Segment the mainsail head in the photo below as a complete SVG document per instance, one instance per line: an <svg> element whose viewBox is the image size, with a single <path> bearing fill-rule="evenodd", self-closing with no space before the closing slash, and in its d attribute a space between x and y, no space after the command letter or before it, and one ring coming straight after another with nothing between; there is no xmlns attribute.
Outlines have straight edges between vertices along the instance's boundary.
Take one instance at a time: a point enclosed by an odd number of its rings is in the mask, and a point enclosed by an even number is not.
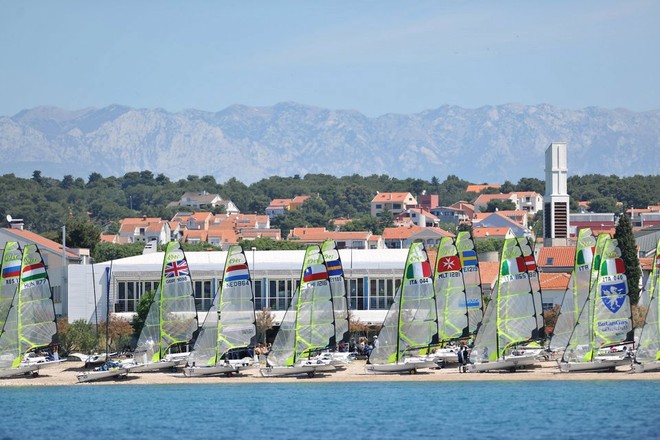
<svg viewBox="0 0 660 440"><path fill-rule="evenodd" d="M436 342L432 339L437 335L437 315L430 263L426 252L422 243L413 243L409 250L404 271L403 281L379 333L379 341L378 346L374 348L369 358L369 362L373 364L389 364L401 362L406 351L416 348L422 348Z"/></svg>
<svg viewBox="0 0 660 440"><path fill-rule="evenodd" d="M197 315L195 306L193 286L187 259L179 241L168 243L164 256L161 274L161 281L150 307L145 323L137 343L136 352L147 352L147 361L156 362L163 359L168 349L173 345L189 342L198 326Z"/></svg>

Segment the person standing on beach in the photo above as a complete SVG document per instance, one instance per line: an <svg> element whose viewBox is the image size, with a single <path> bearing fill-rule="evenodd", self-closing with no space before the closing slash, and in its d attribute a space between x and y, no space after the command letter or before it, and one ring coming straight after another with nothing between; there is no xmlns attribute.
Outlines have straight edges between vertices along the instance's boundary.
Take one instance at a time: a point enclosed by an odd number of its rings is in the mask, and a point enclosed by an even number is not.
<svg viewBox="0 0 660 440"><path fill-rule="evenodd" d="M458 365L459 363L458 370L459 368L459 373L462 373L463 371L464 365L463 352L462 347L459 347L457 351Z"/></svg>
<svg viewBox="0 0 660 440"><path fill-rule="evenodd" d="M467 372L467 366L469 362L469 354L467 345L464 345L463 348L462 352L463 364L463 372Z"/></svg>

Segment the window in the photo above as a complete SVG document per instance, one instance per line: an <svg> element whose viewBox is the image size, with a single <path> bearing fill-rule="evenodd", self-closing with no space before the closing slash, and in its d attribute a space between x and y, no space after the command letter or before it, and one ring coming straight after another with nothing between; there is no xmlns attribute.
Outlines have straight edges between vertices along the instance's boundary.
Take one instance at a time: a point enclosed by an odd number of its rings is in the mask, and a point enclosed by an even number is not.
<svg viewBox="0 0 660 440"><path fill-rule="evenodd" d="M255 280L254 282L253 280L253 285L255 301L255 310L259 310L263 309L265 302L263 297L262 286L262 281L260 280Z"/></svg>
<svg viewBox="0 0 660 440"><path fill-rule="evenodd" d="M119 281L117 284L117 297L115 301L115 312L137 312L137 304L142 295L146 292L157 290L159 283L151 281Z"/></svg>
<svg viewBox="0 0 660 440"><path fill-rule="evenodd" d="M286 280L269 280L268 305L272 310L286 310L290 302L291 297L297 286L296 281L290 279Z"/></svg>
<svg viewBox="0 0 660 440"><path fill-rule="evenodd" d="M364 278L358 278L356 279L350 279L346 280L348 285L347 289L348 295L348 305L349 309L354 310L364 310Z"/></svg>
<svg viewBox="0 0 660 440"><path fill-rule="evenodd" d="M374 310L385 310L389 308L393 302L394 295L396 290L400 284L400 279L370 279L369 305L369 309Z"/></svg>
<svg viewBox="0 0 660 440"><path fill-rule="evenodd" d="M553 265L554 263L554 257L548 257L546 261L546 265Z"/></svg>
<svg viewBox="0 0 660 440"><path fill-rule="evenodd" d="M194 285L194 290L195 304L197 311L207 311L211 306L213 295L214 294L210 280L203 281L195 281L193 285Z"/></svg>

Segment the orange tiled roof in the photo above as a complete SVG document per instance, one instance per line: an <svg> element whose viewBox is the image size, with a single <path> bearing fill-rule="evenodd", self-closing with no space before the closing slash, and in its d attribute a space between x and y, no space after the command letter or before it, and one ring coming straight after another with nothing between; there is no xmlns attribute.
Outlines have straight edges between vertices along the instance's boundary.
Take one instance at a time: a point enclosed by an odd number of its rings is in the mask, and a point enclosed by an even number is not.
<svg viewBox="0 0 660 440"><path fill-rule="evenodd" d="M490 188L498 189L501 188L501 184L471 184L466 187L466 192L470 192L479 193L484 190Z"/></svg>
<svg viewBox="0 0 660 440"><path fill-rule="evenodd" d="M566 273L548 273L540 272L539 275L540 279L540 283L541 289L554 290L565 290L568 286L570 278L570 275Z"/></svg>
<svg viewBox="0 0 660 440"><path fill-rule="evenodd" d="M481 281L482 285L486 285L491 286L496 279L499 273L499 261L479 261L479 268Z"/></svg>
<svg viewBox="0 0 660 440"><path fill-rule="evenodd" d="M511 194L481 194L475 199L474 203L475 207L477 205L487 205L489 201L496 200L508 200L511 198Z"/></svg>
<svg viewBox="0 0 660 440"><path fill-rule="evenodd" d="M371 203L384 202L401 202L401 203L405 202L408 197L411 193L403 192L391 192L393 193L386 192L382 192L377 194L372 200Z"/></svg>
<svg viewBox="0 0 660 440"><path fill-rule="evenodd" d="M62 252L62 244L46 238L27 230L23 229L24 230L9 228L3 228L3 230L17 237L16 241L22 241L35 243L40 248L45 248L53 252L61 254ZM80 259L80 256L73 252L67 247L66 250L66 257L72 259Z"/></svg>
<svg viewBox="0 0 660 440"><path fill-rule="evenodd" d="M537 259L537 264L541 267L574 267L575 250L575 246L559 246L547 247L545 246L540 248ZM552 264L549 264L549 259L552 259Z"/></svg>
<svg viewBox="0 0 660 440"><path fill-rule="evenodd" d="M653 269L653 265L654 257L640 257L639 260L642 270L648 271L652 271Z"/></svg>
<svg viewBox="0 0 660 440"><path fill-rule="evenodd" d="M472 231L473 238L485 238L494 237L496 238L505 237L510 230L510 228L498 227L475 227Z"/></svg>
<svg viewBox="0 0 660 440"><path fill-rule="evenodd" d="M405 227L394 227L384 228L382 236L386 240L399 239L406 239L411 235L425 229L416 225L413 225Z"/></svg>

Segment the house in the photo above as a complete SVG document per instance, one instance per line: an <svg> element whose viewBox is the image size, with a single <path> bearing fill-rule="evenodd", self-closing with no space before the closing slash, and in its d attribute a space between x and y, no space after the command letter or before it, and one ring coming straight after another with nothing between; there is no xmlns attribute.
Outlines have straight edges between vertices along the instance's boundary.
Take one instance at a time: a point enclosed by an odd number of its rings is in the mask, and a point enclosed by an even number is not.
<svg viewBox="0 0 660 440"><path fill-rule="evenodd" d="M295 228L291 230L287 240L300 241L307 244L315 244L320 245L327 240L334 240L338 249L382 249L385 247L382 238L378 238L369 231L353 231L349 232L333 231L329 231L324 228L318 227L314 228Z"/></svg>
<svg viewBox="0 0 660 440"><path fill-rule="evenodd" d="M275 199L271 200L270 204L266 209L266 213L270 218L274 218L275 216L282 215L289 211L293 211L301 207L304 202L310 198L310 196L302 195L304 196L297 196L292 199Z"/></svg>
<svg viewBox="0 0 660 440"><path fill-rule="evenodd" d="M439 223L453 223L455 224L468 223L472 217L472 214L468 215L463 209L452 207L436 207L430 211L438 220Z"/></svg>
<svg viewBox="0 0 660 440"><path fill-rule="evenodd" d="M474 202L475 209L482 211L486 208L489 202L495 200L509 200L513 202L516 207L516 210L524 211L531 215L535 214L543 209L543 198L540 194L530 191L521 191L519 192L513 192L505 194L480 194Z"/></svg>
<svg viewBox="0 0 660 440"><path fill-rule="evenodd" d="M213 221L215 217L213 213L207 212L197 212L185 213L181 212L176 214L171 220L172 223L176 222L180 224L183 228L190 230L207 230Z"/></svg>
<svg viewBox="0 0 660 440"><path fill-rule="evenodd" d="M499 212L494 212L484 216L482 214L477 216L477 217L473 222L473 229L486 228L510 228L515 237L529 236L530 234L529 230L507 216L503 215Z"/></svg>
<svg viewBox="0 0 660 440"><path fill-rule="evenodd" d="M422 227L415 225L405 227L397 227L385 228L383 232L383 238L385 246L389 249L398 249L409 248L412 243L417 242L425 243L425 247L437 246L442 238L448 236L455 236L449 232L437 227Z"/></svg>
<svg viewBox="0 0 660 440"><path fill-rule="evenodd" d="M498 239L503 240L507 238L515 237L514 233L510 227L473 227L472 232L473 239L476 241L478 240L491 239Z"/></svg>
<svg viewBox="0 0 660 440"><path fill-rule="evenodd" d="M630 217L632 226L637 227L643 228L647 227L660 226L660 205L656 205L650 206L644 209L629 209L626 211Z"/></svg>
<svg viewBox="0 0 660 440"><path fill-rule="evenodd" d="M67 298L67 293L69 288L68 265L85 265L89 267L90 259L88 249L76 249L65 247L61 244L24 229L23 221L12 221L9 228L0 228L0 242L4 249L4 243L12 241L18 242L22 248L27 244L36 244L42 256L47 271L55 306L55 312L57 316L67 315L69 306Z"/></svg>
<svg viewBox="0 0 660 440"><path fill-rule="evenodd" d="M418 196L418 208L428 211L439 206L439 195L435 194L427 194L424 192Z"/></svg>
<svg viewBox="0 0 660 440"><path fill-rule="evenodd" d="M569 225L570 223L569 234L571 237L575 238L580 230L584 228L591 228L596 236L598 232L608 232L616 227L616 219L614 213L587 213L583 214L577 213L569 213Z"/></svg>
<svg viewBox="0 0 660 440"><path fill-rule="evenodd" d="M397 192L399 193L377 193L370 203L371 209L371 216L376 217L381 213L385 211L391 212L394 216L410 208L413 208L417 206L417 201L411 193Z"/></svg>
<svg viewBox="0 0 660 440"><path fill-rule="evenodd" d="M118 234L118 241L128 243L136 243L140 242L147 243L154 241L161 245L172 241L172 228L169 222L158 218L152 218L144 216L140 218L127 218L120 220L120 226Z"/></svg>
<svg viewBox="0 0 660 440"><path fill-rule="evenodd" d="M410 208L394 217L394 223L398 226L408 226L412 224L422 227L431 227L440 225L437 217L429 212L418 208Z"/></svg>
<svg viewBox="0 0 660 440"><path fill-rule="evenodd" d="M210 210L219 206L223 207L226 213L238 213L240 212L236 205L230 200L226 200L217 194L211 194L205 191L199 192L185 192L182 196L179 201L172 202L166 207L186 206L194 208L196 210L201 210L206 209Z"/></svg>
<svg viewBox="0 0 660 440"><path fill-rule="evenodd" d="M497 200L502 201L508 200L515 204L516 204L516 197L512 192L507 194L481 194L475 199L473 204L476 211L480 212L484 212L489 202Z"/></svg>
<svg viewBox="0 0 660 440"><path fill-rule="evenodd" d="M575 246L544 246L539 249L537 259L537 265L542 272L550 273L554 272L571 273L574 267L575 251Z"/></svg>

